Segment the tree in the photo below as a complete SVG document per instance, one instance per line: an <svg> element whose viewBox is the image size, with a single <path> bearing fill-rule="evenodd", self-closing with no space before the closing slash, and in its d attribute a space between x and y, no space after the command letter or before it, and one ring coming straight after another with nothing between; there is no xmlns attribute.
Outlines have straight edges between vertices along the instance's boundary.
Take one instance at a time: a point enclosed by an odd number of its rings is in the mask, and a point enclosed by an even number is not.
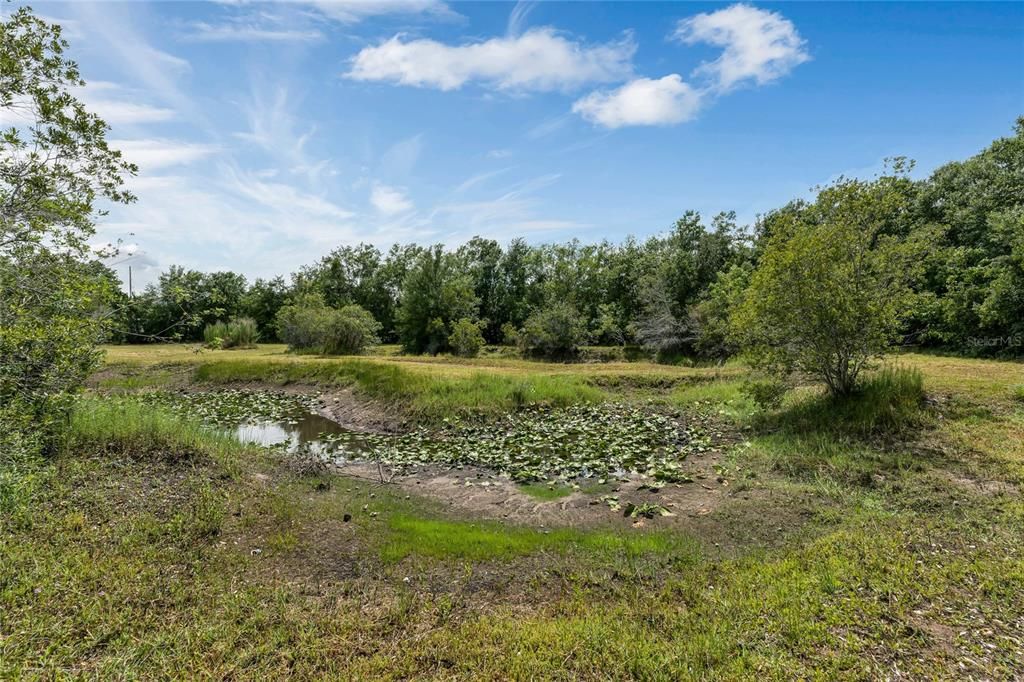
<svg viewBox="0 0 1024 682"><path fill-rule="evenodd" d="M911 215L904 175L899 173L869 182L842 179L820 191L814 204L778 220L749 286L732 320L732 331L757 364L780 376L800 371L822 380L834 396L846 395L855 390L860 372L889 349L899 337L902 319L912 302L911 286L922 244L916 239L904 237Z"/></svg>
<svg viewBox="0 0 1024 682"><path fill-rule="evenodd" d="M472 280L474 294L479 302L479 313L484 334L489 341L496 342L500 340L501 334L500 327L508 318L501 306L499 268L502 257L502 250L497 241L474 237L470 241L459 247L456 253Z"/></svg>
<svg viewBox="0 0 1024 682"><path fill-rule="evenodd" d="M475 322L467 318L463 318L454 324L452 332L448 340L448 344L453 354L468 358L476 357L485 344L485 340L481 330L479 322Z"/></svg>
<svg viewBox="0 0 1024 682"><path fill-rule="evenodd" d="M423 252L408 273L402 285L401 300L397 315L397 327L402 345L407 352L436 354L448 350L448 341L456 321L462 318L476 319L478 302L474 294L470 276L461 269L458 256L446 252L438 245Z"/></svg>
<svg viewBox="0 0 1024 682"><path fill-rule="evenodd" d="M996 140L986 149L965 161L949 163L939 168L921 185L916 206L923 224L938 227L944 232L939 247L928 254L926 276L922 292L928 294L915 321L915 329L922 340L976 353L1024 353L1024 302L1020 293L1021 267L1020 251L1024 234L1024 116L1017 121L1014 135Z"/></svg>
<svg viewBox="0 0 1024 682"><path fill-rule="evenodd" d="M289 290L282 277L277 277L268 280L258 279L247 289L240 302L240 306L242 313L256 321L261 338L272 341L277 339L275 322L277 313L285 304L288 296Z"/></svg>
<svg viewBox="0 0 1024 682"><path fill-rule="evenodd" d="M94 259L88 245L97 217L104 213L96 207L99 200L125 204L135 198L123 188L123 179L137 170L106 142L107 125L70 94L73 88L84 86L77 65L63 55L68 46L59 26L47 24L23 7L0 24L0 108L9 126L0 130L0 416L4 421L22 421L50 434L68 403L67 396L79 387L99 359L95 349L103 330L97 319L110 295L109 282L87 264Z"/></svg>
<svg viewBox="0 0 1024 682"><path fill-rule="evenodd" d="M573 305L567 303L557 303L534 312L526 321L518 336L521 351L526 355L555 360L569 360L578 356L580 347L587 341L586 324Z"/></svg>
<svg viewBox="0 0 1024 682"><path fill-rule="evenodd" d="M277 331L279 338L288 344L291 351L313 351L328 355L361 353L368 345L379 343L380 324L369 311L356 304L350 304L338 309L327 306L319 293L299 295L294 303L282 307L277 314Z"/></svg>

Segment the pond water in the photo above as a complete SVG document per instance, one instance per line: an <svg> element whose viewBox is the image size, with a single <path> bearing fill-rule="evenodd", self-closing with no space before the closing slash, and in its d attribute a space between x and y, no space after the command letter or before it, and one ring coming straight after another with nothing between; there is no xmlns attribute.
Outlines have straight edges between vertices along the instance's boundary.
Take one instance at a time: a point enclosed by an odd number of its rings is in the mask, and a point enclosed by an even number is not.
<svg viewBox="0 0 1024 682"><path fill-rule="evenodd" d="M302 449L314 454L336 460L356 459L368 452L371 447L368 436L348 429L316 413L294 413L280 419L243 421L234 428L235 436L243 442L279 448L291 454Z"/></svg>

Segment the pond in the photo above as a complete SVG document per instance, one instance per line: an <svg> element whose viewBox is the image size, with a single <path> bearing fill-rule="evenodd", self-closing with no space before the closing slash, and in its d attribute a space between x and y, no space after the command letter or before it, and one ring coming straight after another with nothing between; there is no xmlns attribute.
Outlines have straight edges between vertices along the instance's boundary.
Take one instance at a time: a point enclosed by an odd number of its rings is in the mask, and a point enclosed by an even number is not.
<svg viewBox="0 0 1024 682"><path fill-rule="evenodd" d="M289 453L293 453L302 450L326 458L338 461L361 458L370 450L371 446L366 435L348 429L314 412L297 410L289 414L273 419L248 419L234 426L234 434L242 442L277 448Z"/></svg>

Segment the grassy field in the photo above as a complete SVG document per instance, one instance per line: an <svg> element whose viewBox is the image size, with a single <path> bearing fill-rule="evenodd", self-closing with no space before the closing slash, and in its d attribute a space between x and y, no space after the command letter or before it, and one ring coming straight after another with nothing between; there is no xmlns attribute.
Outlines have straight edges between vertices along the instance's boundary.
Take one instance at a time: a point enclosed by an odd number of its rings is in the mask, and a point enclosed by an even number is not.
<svg viewBox="0 0 1024 682"><path fill-rule="evenodd" d="M815 386L800 386L776 409L762 412L741 393L744 367L670 367L647 363L543 364L496 356L465 360L402 357L390 352L359 358L290 357L279 347L197 353L183 346L110 347L105 367L75 412L64 453L48 460L0 461L0 678L86 677L428 679L1013 679L1024 674L1024 395L1024 364L908 354L892 360L921 374L925 398L878 374L866 395L841 403L829 402ZM296 467L288 458L235 441L187 417L134 401L137 391L216 389L224 386L351 390L356 398L427 425L454 413L487 420L528 405L616 404L699 415L725 436L718 479L677 484L720 488L717 507L634 524L607 510L607 522L583 525L475 518L437 497L374 481ZM535 482L523 490L539 503L558 505L568 490Z"/></svg>

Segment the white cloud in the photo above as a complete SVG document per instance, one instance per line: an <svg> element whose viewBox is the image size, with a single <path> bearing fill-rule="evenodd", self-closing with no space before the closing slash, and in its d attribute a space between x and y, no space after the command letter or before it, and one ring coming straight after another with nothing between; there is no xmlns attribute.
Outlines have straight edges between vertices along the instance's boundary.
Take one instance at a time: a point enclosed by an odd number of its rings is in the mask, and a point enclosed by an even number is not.
<svg viewBox="0 0 1024 682"><path fill-rule="evenodd" d="M188 164L208 156L218 151L217 147L209 145L162 139L136 139L134 140L110 140L109 145L114 149L120 150L126 160L139 166L141 172L145 172L154 169L177 165Z"/></svg>
<svg viewBox="0 0 1024 682"><path fill-rule="evenodd" d="M191 40L206 42L252 41L265 42L312 42L322 40L325 35L317 29L279 28L265 26L255 22L241 21L214 25L204 22L198 22L191 25L190 30L186 37Z"/></svg>
<svg viewBox="0 0 1024 682"><path fill-rule="evenodd" d="M701 64L692 74L699 82L698 87L685 82L679 74L671 74L659 79L637 78L612 91L596 91L576 101L572 110L591 122L610 129L630 125L670 125L692 120L704 104L748 81L761 85L786 75L796 66L810 59L804 48L805 44L792 22L777 13L742 4L737 4L718 11L699 14L679 22L673 37L686 44L707 43L725 48L716 60Z"/></svg>
<svg viewBox="0 0 1024 682"><path fill-rule="evenodd" d="M672 74L659 79L638 78L614 90L593 92L575 102L572 110L591 122L609 128L616 128L629 125L670 125L690 120L696 115L701 103L701 93L683 81L679 74Z"/></svg>
<svg viewBox="0 0 1024 682"><path fill-rule="evenodd" d="M614 82L629 77L632 71L631 60L636 49L635 41L628 35L618 42L588 46L564 37L551 28L536 28L514 37L492 38L482 42L453 46L428 39L404 40L400 34L375 46L364 48L352 60L347 78L365 81L387 81L410 86L455 90L472 81L507 90L533 90L546 91L572 88L589 83Z"/></svg>
<svg viewBox="0 0 1024 682"><path fill-rule="evenodd" d="M370 197L370 201L377 211L387 216L399 214L410 210L414 207L412 203L401 190L381 184L375 184L372 189Z"/></svg>
<svg viewBox="0 0 1024 682"><path fill-rule="evenodd" d="M687 44L707 43L725 48L720 57L699 67L693 74L711 78L719 92L727 91L747 81L753 81L759 85L770 82L787 74L796 66L811 59L805 48L805 42L800 36L793 23L778 13L759 9L749 5L737 4L718 11L699 14L680 21L674 34L675 39Z"/></svg>

